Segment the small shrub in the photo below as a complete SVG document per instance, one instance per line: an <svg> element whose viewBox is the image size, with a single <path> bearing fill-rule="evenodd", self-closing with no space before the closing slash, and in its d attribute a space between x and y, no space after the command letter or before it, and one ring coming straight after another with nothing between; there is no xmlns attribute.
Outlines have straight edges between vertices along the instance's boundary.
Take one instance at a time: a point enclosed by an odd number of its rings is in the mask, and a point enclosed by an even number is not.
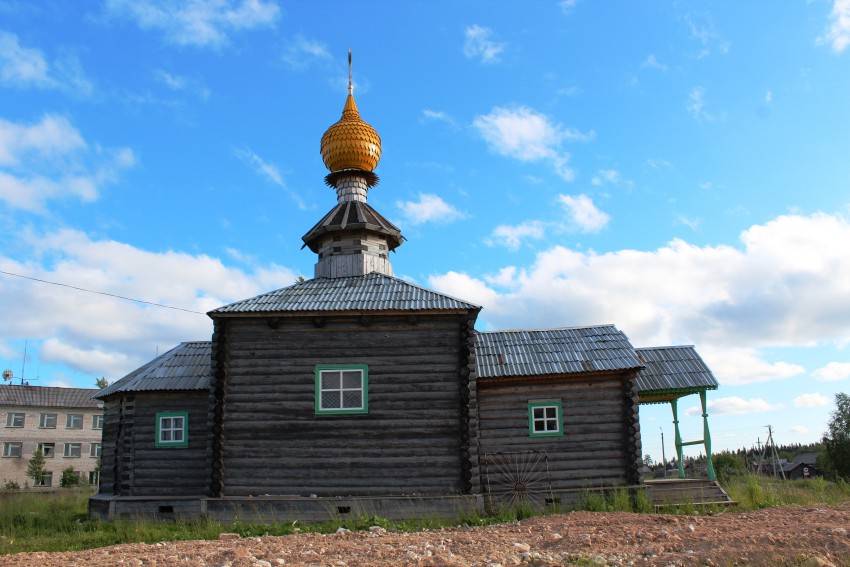
<svg viewBox="0 0 850 567"><path fill-rule="evenodd" d="M60 486L64 488L68 488L80 485L80 477L77 471L71 466L63 469L62 474L60 481Z"/></svg>
<svg viewBox="0 0 850 567"><path fill-rule="evenodd" d="M628 489L620 487L609 493L609 510L613 511L630 512L632 511L632 501Z"/></svg>
<svg viewBox="0 0 850 567"><path fill-rule="evenodd" d="M582 492L579 498L579 503L578 508L582 510L597 512L603 512L608 510L607 502L604 495L598 492L587 490Z"/></svg>
<svg viewBox="0 0 850 567"><path fill-rule="evenodd" d="M4 486L4 490L18 490L20 489L20 485L16 482L15 481L7 480Z"/></svg>

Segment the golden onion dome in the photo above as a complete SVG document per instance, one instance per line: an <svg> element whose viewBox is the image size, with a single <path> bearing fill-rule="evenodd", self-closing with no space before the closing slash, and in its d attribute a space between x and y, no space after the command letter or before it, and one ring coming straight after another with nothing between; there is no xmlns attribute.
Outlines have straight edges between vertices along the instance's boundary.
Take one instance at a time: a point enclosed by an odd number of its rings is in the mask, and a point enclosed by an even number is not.
<svg viewBox="0 0 850 567"><path fill-rule="evenodd" d="M376 168L381 156L381 139L375 129L361 119L350 86L349 93L343 111L341 119L327 130L321 138L321 152L325 166L332 172L348 169L357 169L371 172Z"/></svg>

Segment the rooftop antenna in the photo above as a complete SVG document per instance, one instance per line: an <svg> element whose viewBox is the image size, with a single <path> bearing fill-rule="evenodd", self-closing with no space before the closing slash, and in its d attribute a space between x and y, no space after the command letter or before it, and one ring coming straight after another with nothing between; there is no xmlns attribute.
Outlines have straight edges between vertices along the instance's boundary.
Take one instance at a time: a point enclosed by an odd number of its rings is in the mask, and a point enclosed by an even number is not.
<svg viewBox="0 0 850 567"><path fill-rule="evenodd" d="M353 95L353 90L352 67L352 50L349 46L348 55L348 68L349 72L348 85L348 89L349 95Z"/></svg>
<svg viewBox="0 0 850 567"><path fill-rule="evenodd" d="M24 385L25 373L25 369L27 354L28 339L25 340L25 345L22 364L21 383L21 385Z"/></svg>

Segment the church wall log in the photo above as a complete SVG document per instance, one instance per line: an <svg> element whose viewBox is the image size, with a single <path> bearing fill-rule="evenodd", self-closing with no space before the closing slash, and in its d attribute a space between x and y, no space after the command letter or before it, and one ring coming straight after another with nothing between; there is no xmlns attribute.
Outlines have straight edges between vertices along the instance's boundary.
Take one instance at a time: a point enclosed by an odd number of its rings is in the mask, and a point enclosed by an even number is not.
<svg viewBox="0 0 850 567"><path fill-rule="evenodd" d="M358 315L325 317L319 328L312 317L284 317L270 326L265 318L241 318L228 320L227 357L227 396L223 422L224 495L264 494L375 495L394 493L460 493L464 491L461 429L467 427L461 416L460 324L465 321L465 315L371 315L365 318ZM368 413L348 415L315 415L315 369L317 365L365 365L368 369Z"/></svg>

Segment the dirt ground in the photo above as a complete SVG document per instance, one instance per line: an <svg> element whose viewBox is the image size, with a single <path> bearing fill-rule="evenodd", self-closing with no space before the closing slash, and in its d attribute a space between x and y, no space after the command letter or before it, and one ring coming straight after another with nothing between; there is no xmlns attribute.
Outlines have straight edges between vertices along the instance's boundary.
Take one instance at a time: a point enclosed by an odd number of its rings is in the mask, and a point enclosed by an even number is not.
<svg viewBox="0 0 850 567"><path fill-rule="evenodd" d="M344 532L327 535L305 533L281 537L241 538L224 534L216 541L163 542L154 544L127 544L78 552L58 553L24 553L0 557L0 566L111 566L116 565L175 566L364 566L471 566L492 567L518 565L546 566L572 564L591 565L759 565L850 566L850 507L825 508L807 507L777 507L754 512L717 514L710 516L687 516L576 512L487 527L446 529L413 533L392 533L375 526L367 532Z"/></svg>

